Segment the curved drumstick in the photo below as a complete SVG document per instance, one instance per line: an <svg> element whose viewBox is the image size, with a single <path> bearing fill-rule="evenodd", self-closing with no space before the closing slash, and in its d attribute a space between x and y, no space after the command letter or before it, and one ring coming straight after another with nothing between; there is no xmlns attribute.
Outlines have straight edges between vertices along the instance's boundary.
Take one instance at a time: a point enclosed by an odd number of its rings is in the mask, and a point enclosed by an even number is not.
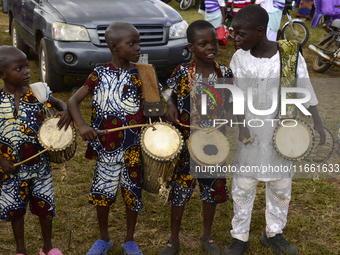
<svg viewBox="0 0 340 255"><path fill-rule="evenodd" d="M257 136L256 134L251 137L247 139L246 138L241 142L243 143L245 143L243 144L247 143Z"/></svg>
<svg viewBox="0 0 340 255"><path fill-rule="evenodd" d="M187 124L178 123L179 125L185 127L193 129L201 129L201 128L197 126L185 125Z"/></svg>
<svg viewBox="0 0 340 255"><path fill-rule="evenodd" d="M109 133L112 132L118 131L126 129L141 127L144 127L149 126L153 127L153 130L156 130L155 126L150 124L138 124L136 125L126 126L117 128L102 130L98 130L97 133L98 137L100 135L104 135Z"/></svg>
<svg viewBox="0 0 340 255"><path fill-rule="evenodd" d="M202 129L198 126L187 125L180 123L178 124L181 125L181 126L193 129ZM217 130L222 126L226 124L227 123L224 123L216 127L212 130L208 131L207 134L208 134L216 130Z"/></svg>
<svg viewBox="0 0 340 255"><path fill-rule="evenodd" d="M52 148L52 146L51 146L47 148L34 155L29 158L22 161L14 164L14 167L20 166L22 164L38 156L43 153Z"/></svg>

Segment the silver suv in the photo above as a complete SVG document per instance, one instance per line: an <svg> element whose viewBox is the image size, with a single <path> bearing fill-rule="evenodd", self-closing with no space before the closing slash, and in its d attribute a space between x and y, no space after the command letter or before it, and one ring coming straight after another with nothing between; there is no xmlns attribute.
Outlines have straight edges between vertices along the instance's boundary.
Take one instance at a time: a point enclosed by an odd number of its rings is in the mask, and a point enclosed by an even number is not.
<svg viewBox="0 0 340 255"><path fill-rule="evenodd" d="M9 0L3 3L4 11L8 13L10 30L13 44L27 54L30 48L35 52L36 61L40 68L41 80L47 83L53 91L60 91L63 87L63 79L65 75L87 76L96 66L101 65L111 60L111 55L104 37L105 30L109 24L115 21L125 21L134 25L140 33L141 39L142 62L147 62L154 65L159 76L164 76L170 73L179 64L187 61L192 57L187 48L186 32L187 24L173 8L159 0L26 0Z"/></svg>

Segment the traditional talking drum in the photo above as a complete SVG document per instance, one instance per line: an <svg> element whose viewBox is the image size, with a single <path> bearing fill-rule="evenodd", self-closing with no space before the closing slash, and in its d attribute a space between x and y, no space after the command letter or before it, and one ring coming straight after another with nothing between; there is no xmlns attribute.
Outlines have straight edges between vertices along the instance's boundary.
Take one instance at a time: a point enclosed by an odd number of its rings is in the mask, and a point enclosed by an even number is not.
<svg viewBox="0 0 340 255"><path fill-rule="evenodd" d="M62 163L72 158L76 150L76 140L75 142L76 134L75 129L70 127L65 131L64 128L58 130L57 124L60 119L52 117L44 120L38 131L38 139L40 144L45 148L52 146L48 151L50 161L56 163Z"/></svg>
<svg viewBox="0 0 340 255"><path fill-rule="evenodd" d="M276 128L274 132L273 138L274 146L276 150L283 158L294 161L299 161L307 157L311 152L314 147L315 141L315 134L313 128L309 124L304 121L299 119L293 120L284 120L284 122L280 121L280 124Z"/></svg>
<svg viewBox="0 0 340 255"><path fill-rule="evenodd" d="M206 127L206 128L199 129L193 132L190 136L188 140L188 147L190 156L198 165L205 166L211 166L222 165L227 159L229 152L230 148L229 143L226 137L222 132L215 128Z"/></svg>
<svg viewBox="0 0 340 255"><path fill-rule="evenodd" d="M151 124L157 129L155 130L151 127L144 128L141 132L141 144L143 163L143 187L147 192L158 193L162 186L166 187L171 179L175 169L176 164L183 146L183 139L181 133L176 128L169 124L160 122L162 123Z"/></svg>
<svg viewBox="0 0 340 255"><path fill-rule="evenodd" d="M316 130L315 133L315 137L316 137L315 141L315 145L313 149L310 154L309 154L305 160L315 164L322 164L326 162L331 156L334 149L334 138L331 132L325 127L324 126L325 135L326 133L326 138L325 143L321 145L319 144L320 140L320 136L318 132Z"/></svg>

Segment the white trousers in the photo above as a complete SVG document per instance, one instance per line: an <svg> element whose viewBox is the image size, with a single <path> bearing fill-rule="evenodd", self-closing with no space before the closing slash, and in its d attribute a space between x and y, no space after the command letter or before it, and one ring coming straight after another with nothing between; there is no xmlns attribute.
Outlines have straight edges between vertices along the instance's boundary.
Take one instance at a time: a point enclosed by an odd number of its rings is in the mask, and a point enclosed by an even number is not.
<svg viewBox="0 0 340 255"><path fill-rule="evenodd" d="M231 233L232 237L245 242L249 240L249 234L252 210L256 192L256 187L260 180L252 177L248 177L234 174L232 185L232 192L234 211L234 216L232 220L232 228ZM266 209L265 213L266 223L266 233L268 238L273 237L277 234L281 234L283 229L287 222L287 217L290 199L291 199L291 188L292 178L282 178L282 179L271 181L266 181Z"/></svg>

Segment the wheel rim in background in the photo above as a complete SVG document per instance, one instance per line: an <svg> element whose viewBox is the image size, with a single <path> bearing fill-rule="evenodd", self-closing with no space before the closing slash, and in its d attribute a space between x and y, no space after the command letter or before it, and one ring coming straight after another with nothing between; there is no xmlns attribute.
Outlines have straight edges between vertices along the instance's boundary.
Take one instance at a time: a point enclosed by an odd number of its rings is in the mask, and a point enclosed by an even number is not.
<svg viewBox="0 0 340 255"><path fill-rule="evenodd" d="M282 35L283 39L288 40L295 40L300 42L301 46L303 46L308 40L309 36L309 32L308 28L304 23L294 21L296 22L293 22L294 29L298 34L293 35L293 31L290 25L286 26L282 31Z"/></svg>
<svg viewBox="0 0 340 255"><path fill-rule="evenodd" d="M12 43L14 47L18 48L17 39L17 32L15 26L14 28L13 26L12 35ZM12 25L14 26L14 24Z"/></svg>
<svg viewBox="0 0 340 255"><path fill-rule="evenodd" d="M322 73L329 69L332 65L329 61L323 60L323 58L316 56L313 61L313 63L312 67L315 72ZM328 42L324 45L323 44L322 49L324 49L324 51L322 51L328 55L332 55L337 49L336 40L334 37L332 40Z"/></svg>
<svg viewBox="0 0 340 255"><path fill-rule="evenodd" d="M41 52L40 59L41 57L40 68L42 82L46 82L46 56L44 50L42 50Z"/></svg>
<svg viewBox="0 0 340 255"><path fill-rule="evenodd" d="M182 10L186 10L190 8L192 4L193 0L181 0L180 3L179 7L181 11Z"/></svg>

